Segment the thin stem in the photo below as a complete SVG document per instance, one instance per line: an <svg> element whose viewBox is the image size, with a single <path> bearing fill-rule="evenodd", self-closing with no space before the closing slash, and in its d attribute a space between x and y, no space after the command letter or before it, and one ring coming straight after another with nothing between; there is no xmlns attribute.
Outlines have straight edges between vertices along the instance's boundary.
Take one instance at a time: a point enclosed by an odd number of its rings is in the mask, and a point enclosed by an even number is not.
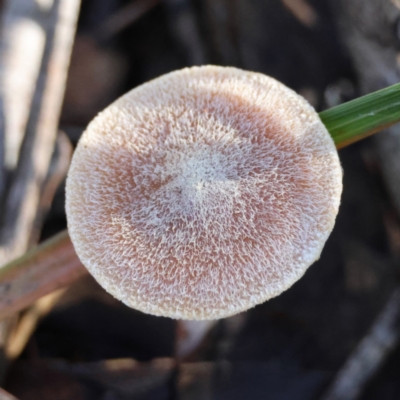
<svg viewBox="0 0 400 400"><path fill-rule="evenodd" d="M319 114L321 119L330 133L338 149L342 148L352 143L362 139L394 124L400 122L400 83L364 96L324 111Z"/></svg>

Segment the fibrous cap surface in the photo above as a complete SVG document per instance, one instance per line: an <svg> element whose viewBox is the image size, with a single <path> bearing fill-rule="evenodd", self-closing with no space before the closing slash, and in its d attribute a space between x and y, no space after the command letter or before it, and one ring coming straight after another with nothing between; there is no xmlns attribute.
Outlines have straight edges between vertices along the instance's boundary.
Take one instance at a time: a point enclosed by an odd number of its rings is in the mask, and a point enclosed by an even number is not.
<svg viewBox="0 0 400 400"><path fill-rule="evenodd" d="M162 76L127 93L97 116L83 135L75 152L67 181L67 215L70 235L78 255L83 263L106 290L129 306L151 314L187 319L209 319L225 317L240 312L279 294L292 285L319 256L326 240L332 230L340 202L342 173L334 144L314 109L301 97L270 77L233 68L206 66L181 70Z"/></svg>

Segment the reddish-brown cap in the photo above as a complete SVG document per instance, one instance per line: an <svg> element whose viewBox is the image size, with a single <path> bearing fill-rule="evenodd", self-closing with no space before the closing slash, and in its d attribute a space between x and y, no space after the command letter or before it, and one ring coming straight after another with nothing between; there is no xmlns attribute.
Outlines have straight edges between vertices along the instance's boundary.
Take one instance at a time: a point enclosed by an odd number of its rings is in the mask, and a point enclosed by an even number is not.
<svg viewBox="0 0 400 400"><path fill-rule="evenodd" d="M127 93L97 116L82 136L73 158L67 182L67 215L70 235L78 255L83 263L106 290L129 306L151 314L187 319L211 319L224 317L240 312L279 294L292 285L318 257L334 225L342 189L342 172L334 143L315 111L302 97L270 77L233 68L206 66L181 70L162 76Z"/></svg>

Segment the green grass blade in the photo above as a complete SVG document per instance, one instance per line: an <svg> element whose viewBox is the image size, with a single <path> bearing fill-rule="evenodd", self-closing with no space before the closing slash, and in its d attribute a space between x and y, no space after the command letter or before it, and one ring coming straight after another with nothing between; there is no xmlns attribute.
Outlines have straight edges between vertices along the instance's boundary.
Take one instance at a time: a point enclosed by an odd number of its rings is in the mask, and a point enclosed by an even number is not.
<svg viewBox="0 0 400 400"><path fill-rule="evenodd" d="M324 111L319 114L321 119L332 136L337 148L341 148L366 137L400 121L400 83L356 99Z"/></svg>

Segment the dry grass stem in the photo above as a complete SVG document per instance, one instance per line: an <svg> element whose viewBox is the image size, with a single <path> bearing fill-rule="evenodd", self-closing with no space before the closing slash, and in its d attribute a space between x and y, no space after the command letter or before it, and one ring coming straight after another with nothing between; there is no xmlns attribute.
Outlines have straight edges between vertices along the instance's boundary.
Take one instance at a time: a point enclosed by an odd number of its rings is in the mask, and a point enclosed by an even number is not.
<svg viewBox="0 0 400 400"><path fill-rule="evenodd" d="M0 67L0 93L3 118L1 126L4 148L4 166L11 171L16 167L21 143L24 136L36 83L38 77L45 44L45 34L42 24L44 16L44 11L40 11L35 1L5 1L2 19L0 41L1 62ZM29 62L24 61L29 58Z"/></svg>
<svg viewBox="0 0 400 400"><path fill-rule="evenodd" d="M6 346L5 351L7 358L13 360L20 356L31 336L35 330L38 323L46 314L48 314L60 298L64 293L66 289L60 289L43 297L36 301L34 305L27 310L22 316L18 324L10 335L9 339Z"/></svg>
<svg viewBox="0 0 400 400"><path fill-rule="evenodd" d="M47 27L45 34L45 41L42 60L36 87L34 93L24 139L21 149L21 155L3 209L4 214L1 235L1 254L3 262L21 255L26 251L39 207L42 186L48 170L57 134L58 121L61 107L76 24L80 4L80 0L55 0L50 10L43 12L41 24Z"/></svg>
<svg viewBox="0 0 400 400"><path fill-rule="evenodd" d="M63 232L37 248L30 251L22 257L3 267L0 273L0 318L3 318L25 308L41 297L53 291L68 285L87 273L86 269L82 265L78 259L72 245L67 232Z"/></svg>

